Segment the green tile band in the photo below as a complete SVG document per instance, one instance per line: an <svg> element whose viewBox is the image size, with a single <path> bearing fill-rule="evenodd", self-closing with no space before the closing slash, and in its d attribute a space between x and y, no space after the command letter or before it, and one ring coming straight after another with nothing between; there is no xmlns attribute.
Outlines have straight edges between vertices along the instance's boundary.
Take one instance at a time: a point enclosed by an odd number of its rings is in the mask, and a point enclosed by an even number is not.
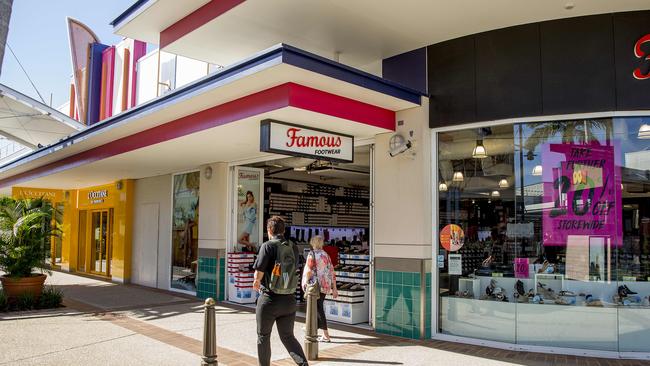
<svg viewBox="0 0 650 366"><path fill-rule="evenodd" d="M416 339L420 339L420 304L421 284L419 272L404 272L386 271L378 270L376 273L375 312L377 317L375 327L377 332L407 338Z"/></svg>

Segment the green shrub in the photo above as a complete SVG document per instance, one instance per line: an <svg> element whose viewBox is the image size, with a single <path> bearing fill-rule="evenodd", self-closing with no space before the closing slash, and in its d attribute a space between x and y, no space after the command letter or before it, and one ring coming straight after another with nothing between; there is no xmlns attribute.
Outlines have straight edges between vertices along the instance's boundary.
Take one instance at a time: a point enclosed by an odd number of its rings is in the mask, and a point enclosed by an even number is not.
<svg viewBox="0 0 650 366"><path fill-rule="evenodd" d="M0 311L7 311L9 307L8 299L6 295L5 296L4 291L0 290Z"/></svg>
<svg viewBox="0 0 650 366"><path fill-rule="evenodd" d="M57 308L62 305L63 295L62 291L52 286L46 286L43 291L41 296L39 300L38 307L40 309L46 309Z"/></svg>
<svg viewBox="0 0 650 366"><path fill-rule="evenodd" d="M16 298L16 302L15 306L18 311L30 310L34 309L34 308L36 304L36 300L33 294L28 292L24 292Z"/></svg>

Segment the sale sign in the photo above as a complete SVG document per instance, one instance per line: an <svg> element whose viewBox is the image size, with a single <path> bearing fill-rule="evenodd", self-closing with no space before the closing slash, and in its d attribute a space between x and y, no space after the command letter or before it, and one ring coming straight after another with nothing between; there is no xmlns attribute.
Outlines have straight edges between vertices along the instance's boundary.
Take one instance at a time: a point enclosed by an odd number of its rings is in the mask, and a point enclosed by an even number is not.
<svg viewBox="0 0 650 366"><path fill-rule="evenodd" d="M552 203L551 208L546 208L543 212L543 245L548 246L566 246L570 236L593 236L608 237L614 245L620 245L622 236L621 216L622 212L620 174L616 174L616 164L615 147L611 145L604 146L596 143L589 144L548 144L542 147L544 203Z"/></svg>

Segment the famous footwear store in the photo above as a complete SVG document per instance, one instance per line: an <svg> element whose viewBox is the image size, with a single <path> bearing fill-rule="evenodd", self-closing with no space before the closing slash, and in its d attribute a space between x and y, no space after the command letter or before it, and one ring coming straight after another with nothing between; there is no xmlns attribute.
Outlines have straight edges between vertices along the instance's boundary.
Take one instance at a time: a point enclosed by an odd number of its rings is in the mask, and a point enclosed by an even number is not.
<svg viewBox="0 0 650 366"><path fill-rule="evenodd" d="M278 214L288 219L290 236L300 245L302 255L310 238L318 234L332 241L357 242L357 253L340 253L339 286L348 286L338 299L328 301L328 315L332 321L376 327L379 331L415 338L423 337L426 331L424 279L422 268L430 255L430 196L413 194L430 190L430 160L427 98L414 90L286 45L279 45L95 124L78 133L0 168L0 183L4 188L17 187L15 192L57 192L54 201L65 202L66 224L71 227L53 261L64 270L89 272L126 282L247 305L255 304L250 265L255 255L244 251L247 246L255 248L266 238L263 223L268 216ZM376 275L402 293L401 310L383 315L381 324L373 322L376 302L380 309L398 298L373 289ZM125 200L130 215L119 221L117 207L108 204ZM116 253L118 235L123 235L123 252Z"/></svg>
<svg viewBox="0 0 650 366"><path fill-rule="evenodd" d="M428 90L431 100L434 253L433 276L434 338L514 349L621 357L650 357L650 150L650 11L591 16L523 25L469 36L440 43L389 60L395 80L400 78L399 63L421 59L428 64Z"/></svg>

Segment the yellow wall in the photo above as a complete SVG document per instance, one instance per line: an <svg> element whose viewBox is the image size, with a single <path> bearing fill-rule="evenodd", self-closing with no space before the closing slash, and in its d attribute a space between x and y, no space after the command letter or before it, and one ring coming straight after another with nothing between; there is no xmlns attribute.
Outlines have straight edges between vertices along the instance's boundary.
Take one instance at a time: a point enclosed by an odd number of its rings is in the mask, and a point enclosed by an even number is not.
<svg viewBox="0 0 650 366"><path fill-rule="evenodd" d="M79 233L79 216L82 211L86 214L92 210L113 208L112 257L110 274L115 282L128 282L131 274L131 249L133 213L133 180L123 180L108 184L76 190L57 190L22 187L12 187L12 194L13 198L37 198L44 197L54 203L64 203L64 210L62 228L62 261L61 266L62 270L77 271L79 258L79 235L86 235L86 232ZM89 255L86 255L86 269L90 269Z"/></svg>

